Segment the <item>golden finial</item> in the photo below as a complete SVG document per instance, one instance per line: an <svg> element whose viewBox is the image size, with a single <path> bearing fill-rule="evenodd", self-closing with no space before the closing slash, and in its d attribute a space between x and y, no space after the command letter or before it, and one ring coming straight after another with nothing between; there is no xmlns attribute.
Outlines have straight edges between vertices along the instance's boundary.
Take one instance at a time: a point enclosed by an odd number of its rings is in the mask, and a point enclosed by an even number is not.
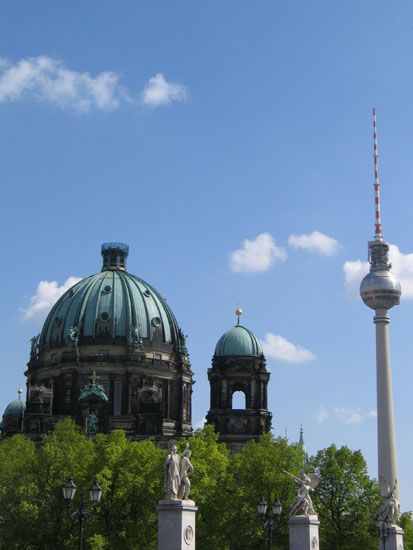
<svg viewBox="0 0 413 550"><path fill-rule="evenodd" d="M242 308L241 308L238 306L235 311L235 313L237 317L237 325L241 324L240 323L240 318L243 312Z"/></svg>

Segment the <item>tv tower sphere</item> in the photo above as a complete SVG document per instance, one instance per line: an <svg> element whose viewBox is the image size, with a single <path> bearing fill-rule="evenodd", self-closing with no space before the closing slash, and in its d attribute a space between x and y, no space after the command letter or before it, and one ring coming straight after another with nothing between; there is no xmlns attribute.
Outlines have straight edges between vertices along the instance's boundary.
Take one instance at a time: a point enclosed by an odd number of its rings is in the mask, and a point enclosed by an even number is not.
<svg viewBox="0 0 413 550"><path fill-rule="evenodd" d="M400 283L389 270L392 266L386 262L389 248L388 244L381 241L372 241L369 245L370 259L370 271L363 279L360 286L360 295L364 303L373 310L382 309L387 310L400 303L401 289Z"/></svg>

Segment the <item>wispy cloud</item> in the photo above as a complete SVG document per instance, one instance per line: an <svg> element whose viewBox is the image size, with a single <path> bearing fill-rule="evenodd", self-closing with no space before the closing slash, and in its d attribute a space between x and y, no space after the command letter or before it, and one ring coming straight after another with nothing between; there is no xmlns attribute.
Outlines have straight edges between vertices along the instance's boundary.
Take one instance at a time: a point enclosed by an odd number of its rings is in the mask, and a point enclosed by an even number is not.
<svg viewBox="0 0 413 550"><path fill-rule="evenodd" d="M71 275L60 287L56 281L40 281L37 287L35 294L30 297L28 307L21 309L23 316L23 320L37 323L43 321L53 305L68 289L81 280L80 278Z"/></svg>
<svg viewBox="0 0 413 550"><path fill-rule="evenodd" d="M79 112L87 112L92 109L109 110L116 109L120 102L127 98L127 94L120 84L120 76L112 71L102 72L92 78L88 72L77 72L66 67L61 60L45 56L22 59L14 64L4 58L0 58L0 103L8 101L17 101L27 97L31 97L41 101Z"/></svg>
<svg viewBox="0 0 413 550"><path fill-rule="evenodd" d="M335 416L344 423L352 425L353 424L357 424L361 422L363 418L359 408L339 407L335 406L333 410Z"/></svg>
<svg viewBox="0 0 413 550"><path fill-rule="evenodd" d="M282 362L295 363L303 363L312 361L316 359L315 355L307 349L290 342L280 335L269 332L266 334L262 343L264 354L271 359Z"/></svg>
<svg viewBox="0 0 413 550"><path fill-rule="evenodd" d="M329 419L330 415L326 408L323 404L321 404L318 410L314 415L314 420L315 418L316 423L320 424L325 422Z"/></svg>
<svg viewBox="0 0 413 550"><path fill-rule="evenodd" d="M168 82L162 73L158 73L154 77L150 78L145 88L142 93L142 101L145 105L155 107L169 104L172 102L183 102L187 101L189 94L188 89L180 83L172 82Z"/></svg>
<svg viewBox="0 0 413 550"><path fill-rule="evenodd" d="M311 233L298 235L292 234L289 236L288 243L290 247L311 251L323 255L330 256L334 255L338 249L338 243L335 239L324 234L318 231L314 231Z"/></svg>
<svg viewBox="0 0 413 550"><path fill-rule="evenodd" d="M313 417L316 423L320 424L334 418L344 424L351 425L355 425L360 423L367 419L377 418L377 410L372 410L366 413L359 407L335 406L329 410L325 405L321 404Z"/></svg>
<svg viewBox="0 0 413 550"><path fill-rule="evenodd" d="M403 299L413 299L413 253L403 254L396 245L390 245L390 249L389 258L392 265L392 272L396 278L400 281L402 289ZM343 266L346 288L350 295L355 296L359 296L359 287L362 280L369 270L369 265L367 261L356 260L354 261L346 261Z"/></svg>
<svg viewBox="0 0 413 550"><path fill-rule="evenodd" d="M288 258L285 250L277 245L273 237L268 233L262 233L252 240L245 239L240 248L230 253L230 269L235 272L266 272L276 261L284 261Z"/></svg>

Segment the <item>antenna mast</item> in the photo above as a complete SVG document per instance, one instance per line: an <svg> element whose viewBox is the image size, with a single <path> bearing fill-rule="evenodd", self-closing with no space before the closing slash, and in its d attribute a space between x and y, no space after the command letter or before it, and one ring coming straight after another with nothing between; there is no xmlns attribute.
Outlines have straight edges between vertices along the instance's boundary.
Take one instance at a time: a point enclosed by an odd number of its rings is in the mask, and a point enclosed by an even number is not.
<svg viewBox="0 0 413 550"><path fill-rule="evenodd" d="M380 209L380 188L378 172L378 158L377 139L376 116L376 110L377 109L373 108L373 127L374 149L374 163L375 181L374 185L375 193L375 240L383 241L381 220Z"/></svg>

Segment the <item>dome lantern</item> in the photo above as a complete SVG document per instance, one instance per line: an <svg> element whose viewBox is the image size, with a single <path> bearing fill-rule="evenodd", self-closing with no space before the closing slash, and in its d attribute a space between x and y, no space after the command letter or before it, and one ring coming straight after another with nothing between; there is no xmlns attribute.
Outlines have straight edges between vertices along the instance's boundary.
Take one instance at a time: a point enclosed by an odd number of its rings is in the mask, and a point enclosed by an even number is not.
<svg viewBox="0 0 413 550"><path fill-rule="evenodd" d="M129 253L129 247L127 244L116 242L108 242L103 244L102 243L101 251L103 262L102 271L115 270L122 270L126 271L126 259Z"/></svg>

